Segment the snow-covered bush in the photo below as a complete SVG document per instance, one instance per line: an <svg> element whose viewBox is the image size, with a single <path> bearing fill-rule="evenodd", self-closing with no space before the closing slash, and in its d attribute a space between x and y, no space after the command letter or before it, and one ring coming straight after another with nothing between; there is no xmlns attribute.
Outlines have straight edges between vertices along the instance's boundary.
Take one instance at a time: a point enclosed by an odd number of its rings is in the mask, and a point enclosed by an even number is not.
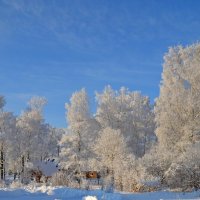
<svg viewBox="0 0 200 200"><path fill-rule="evenodd" d="M167 183L170 188L180 188L183 190L199 189L200 187L200 153L199 155L200 149L200 144L198 143L192 145L188 147L184 153L179 157L177 161L173 163L170 167L165 173L165 179Z"/></svg>
<svg viewBox="0 0 200 200"><path fill-rule="evenodd" d="M84 200L98 200L97 197L93 196L87 196L82 199Z"/></svg>
<svg viewBox="0 0 200 200"><path fill-rule="evenodd" d="M5 182L1 180L0 181L0 188L4 188L5 186Z"/></svg>
<svg viewBox="0 0 200 200"><path fill-rule="evenodd" d="M51 180L51 184L54 186L69 186L70 183L68 182L70 182L69 178L66 173L62 172L64 171L60 171L56 173L52 176Z"/></svg>
<svg viewBox="0 0 200 200"><path fill-rule="evenodd" d="M145 171L143 175L145 177L149 176L149 178L152 178L152 176L155 178L159 178L161 184L165 184L165 177L164 175L170 166L172 162L172 155L167 153L168 152L164 152L163 149L159 148L154 148L141 159L141 165L143 165L145 169Z"/></svg>
<svg viewBox="0 0 200 200"><path fill-rule="evenodd" d="M131 185L135 184L135 176L136 174L134 169L135 167L135 158L134 156L129 154L123 135L120 132L120 130L116 130L108 127L104 129L103 129L101 133L94 146L94 150L97 156L97 157L100 161L101 168L104 169L102 175L103 181L103 185L104 189L108 190L112 190L114 189L122 191L132 191L132 187Z"/></svg>
<svg viewBox="0 0 200 200"><path fill-rule="evenodd" d="M14 181L10 184L10 188L14 189L17 188L22 188L23 187L23 183L22 185L21 181Z"/></svg>

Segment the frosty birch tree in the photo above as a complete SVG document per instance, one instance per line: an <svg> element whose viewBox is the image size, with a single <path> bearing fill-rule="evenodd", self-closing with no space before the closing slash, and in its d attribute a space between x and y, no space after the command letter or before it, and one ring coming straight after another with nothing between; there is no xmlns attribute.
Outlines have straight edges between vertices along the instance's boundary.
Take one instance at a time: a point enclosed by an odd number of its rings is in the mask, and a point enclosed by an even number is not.
<svg viewBox="0 0 200 200"><path fill-rule="evenodd" d="M200 178L199 180L200 174L200 153L199 155L200 147L200 143L198 142L199 143L192 144L187 147L185 152L175 161L172 164L169 168L165 173L165 176L167 184L172 188L182 188L183 190L194 189L196 190L200 188Z"/></svg>
<svg viewBox="0 0 200 200"><path fill-rule="evenodd" d="M91 145L94 141L97 136L100 127L98 123L90 114L88 97L85 89L83 89L74 93L70 99L70 103L66 103L66 109L67 111L66 116L68 124L67 134L63 136L60 143L61 147L61 162L63 167L69 171L71 171L72 177L75 175L80 187L80 175L82 170L86 170L90 160L92 152Z"/></svg>
<svg viewBox="0 0 200 200"><path fill-rule="evenodd" d="M118 91L114 91L110 86L106 86L102 94L97 93L96 96L97 102L98 104L96 117L97 121L101 124L102 128L110 127L114 129L119 129L125 138L128 146L133 153L137 156L141 156L150 148L151 144L155 141L154 128L154 116L150 105L149 98L145 96L142 96L140 92L131 92L127 89L123 87Z"/></svg>
<svg viewBox="0 0 200 200"><path fill-rule="evenodd" d="M175 178L176 176L180 177L182 176L188 179L187 175L185 174L188 169L183 161L180 165L180 160L188 151L188 147L193 146L200 141L200 127L199 125L200 117L200 46L199 43L186 47L179 46L169 49L169 52L165 55L163 68L162 79L160 89L160 95L156 102L155 109L156 133L158 141L157 153L152 156L149 163L153 162L152 164L148 169L150 173L156 171L160 173L158 176L163 180L173 187L175 187L171 185L184 186L183 180ZM189 170L195 171L192 167ZM156 154L157 159L154 158ZM148 162L147 158L146 162Z"/></svg>
<svg viewBox="0 0 200 200"><path fill-rule="evenodd" d="M39 160L44 159L47 151L47 145L45 145L48 137L49 130L49 126L44 123L44 120L42 114L42 109L43 107L46 103L46 99L41 97L34 97L28 102L29 106L26 111L23 112L22 115L17 118L17 129L18 135L17 139L18 141L16 145L15 146L15 155L18 159L15 160L18 161L21 166L21 172L24 173L25 162L28 161Z"/></svg>
<svg viewBox="0 0 200 200"><path fill-rule="evenodd" d="M125 170L124 164L128 157L128 153L124 139L120 132L120 130L115 130L108 127L103 130L96 142L94 146L94 150L97 155L97 158L100 159L101 166L104 171L102 173L104 180L109 179L107 184L105 185L109 184L113 189L115 184L116 187L116 183L122 184L122 178L123 170Z"/></svg>
<svg viewBox="0 0 200 200"><path fill-rule="evenodd" d="M95 137L95 132L94 128L92 124L96 122L91 118L89 108L89 103L87 94L85 90L86 89L83 89L79 91L74 93L71 98L69 104L66 104L67 114L67 118L69 130L72 134L71 142L71 153L74 155L71 155L72 161L73 159L75 164L76 162L76 172L78 176L80 175L81 171L81 166L83 165L83 161L86 160L89 156L89 141L93 138ZM65 149L63 149L64 153Z"/></svg>
<svg viewBox="0 0 200 200"><path fill-rule="evenodd" d="M0 109L2 110L5 105L5 100L4 96L0 95Z"/></svg>
<svg viewBox="0 0 200 200"><path fill-rule="evenodd" d="M13 139L15 131L16 118L14 116L11 112L5 112L3 109L5 102L4 98L1 95L0 100L0 138L0 169L1 179L3 179L5 178L6 168L5 164L8 163L9 159L10 158L6 158L9 148L11 145L11 141L13 141Z"/></svg>
<svg viewBox="0 0 200 200"><path fill-rule="evenodd" d="M165 55L163 68L162 79L160 90L160 95L156 102L155 110L156 118L155 118L157 126L156 133L158 137L161 146L171 150L174 155L174 151L182 152L185 151L185 147L192 142L196 142L199 138L200 104L200 45L195 43L194 45L184 48L180 46L174 48L170 48L168 53Z"/></svg>

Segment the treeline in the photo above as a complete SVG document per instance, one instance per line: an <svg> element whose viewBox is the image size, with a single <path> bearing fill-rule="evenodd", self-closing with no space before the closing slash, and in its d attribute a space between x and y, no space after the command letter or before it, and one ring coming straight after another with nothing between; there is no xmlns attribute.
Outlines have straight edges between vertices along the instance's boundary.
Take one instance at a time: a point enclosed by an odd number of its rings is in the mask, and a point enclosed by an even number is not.
<svg viewBox="0 0 200 200"><path fill-rule="evenodd" d="M139 92L130 92L127 88L122 88L118 91L114 91L110 86L107 86L102 93L96 93L97 111L94 115L90 113L88 97L85 89L74 93L66 107L66 115L68 123L68 127L67 134L63 135L60 142L61 148L61 159L60 164L68 173L65 179L70 181L66 184L74 185L73 179L81 180L81 172L88 171L95 171L100 172L104 186L121 190L127 190L128 187L132 188L135 183L136 170L135 165L137 159L142 157L156 142L156 137L154 133L155 124L154 123L154 114L148 97L144 96Z"/></svg>
<svg viewBox="0 0 200 200"><path fill-rule="evenodd" d="M164 57L164 63L159 97L155 100L155 105L151 105L149 98L136 91L132 92L123 87L118 91L113 90L110 86L106 86L102 93L96 93L95 97L97 106L96 113L91 113L89 99L85 89L75 92L66 106L66 114L67 126L65 130L53 128L45 122L42 113L43 106L47 103L43 97L33 97L29 102L28 108L19 116L15 116L11 113L4 110L5 99L0 97L0 160L1 178L4 179L5 174L9 172L18 173L22 178L26 173L26 163L53 158L58 162L60 171L51 180L52 184L74 187L85 187L91 184L83 179L83 172L94 171L99 173L101 178L100 182L103 187L125 191L142 191L167 187L174 189L188 190L200 188L200 142L200 44L195 44L185 48L181 46L170 48ZM156 187L148 184L153 181L157 181Z"/></svg>
<svg viewBox="0 0 200 200"><path fill-rule="evenodd" d="M43 116L42 111L44 106L47 102L45 98L41 97L35 97L31 98L26 109L22 112L20 116L16 116L11 112L4 111L4 107L6 102L4 97L0 95L0 172L1 180L4 180L6 174L10 173L17 174L22 180L26 174L26 163L31 161L32 162L39 160L44 160L50 157L58 156L58 141L63 131L59 129L54 128L45 122Z"/></svg>

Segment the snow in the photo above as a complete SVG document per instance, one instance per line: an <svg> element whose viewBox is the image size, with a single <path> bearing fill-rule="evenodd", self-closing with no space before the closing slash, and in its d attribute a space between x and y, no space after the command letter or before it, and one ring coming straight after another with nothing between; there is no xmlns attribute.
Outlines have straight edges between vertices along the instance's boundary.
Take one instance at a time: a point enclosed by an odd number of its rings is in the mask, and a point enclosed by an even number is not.
<svg viewBox="0 0 200 200"><path fill-rule="evenodd" d="M182 199L198 199L200 200L200 191L189 193L184 193L165 191L161 191L145 193L105 193L104 191L100 190L83 190L73 189L62 187L53 187L47 186L35 187L31 186L33 187L26 187L23 189L8 189L4 188L0 189L0 200L9 200L13 199L18 200L37 200L35 199L42 200L158 200L163 199L161 200L177 199L181 200Z"/></svg>
<svg viewBox="0 0 200 200"><path fill-rule="evenodd" d="M99 200L94 196L86 196L88 197L84 197L83 200Z"/></svg>

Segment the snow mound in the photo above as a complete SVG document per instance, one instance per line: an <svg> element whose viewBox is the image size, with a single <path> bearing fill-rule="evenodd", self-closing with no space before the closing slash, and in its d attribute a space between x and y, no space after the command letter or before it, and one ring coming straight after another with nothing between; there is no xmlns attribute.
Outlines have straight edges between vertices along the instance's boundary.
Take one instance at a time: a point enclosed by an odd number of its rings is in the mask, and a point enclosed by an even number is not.
<svg viewBox="0 0 200 200"><path fill-rule="evenodd" d="M82 199L84 200L99 200L94 196L87 196Z"/></svg>
<svg viewBox="0 0 200 200"><path fill-rule="evenodd" d="M48 191L47 189L47 194L50 195L54 195L55 194L53 190L54 189L49 189Z"/></svg>
<svg viewBox="0 0 200 200"><path fill-rule="evenodd" d="M33 185L29 185L29 186L24 187L25 190L31 193L41 192L42 193L46 193L48 195L54 195L55 194L54 191L55 188L50 186L45 186L45 185L38 187L37 187Z"/></svg>

